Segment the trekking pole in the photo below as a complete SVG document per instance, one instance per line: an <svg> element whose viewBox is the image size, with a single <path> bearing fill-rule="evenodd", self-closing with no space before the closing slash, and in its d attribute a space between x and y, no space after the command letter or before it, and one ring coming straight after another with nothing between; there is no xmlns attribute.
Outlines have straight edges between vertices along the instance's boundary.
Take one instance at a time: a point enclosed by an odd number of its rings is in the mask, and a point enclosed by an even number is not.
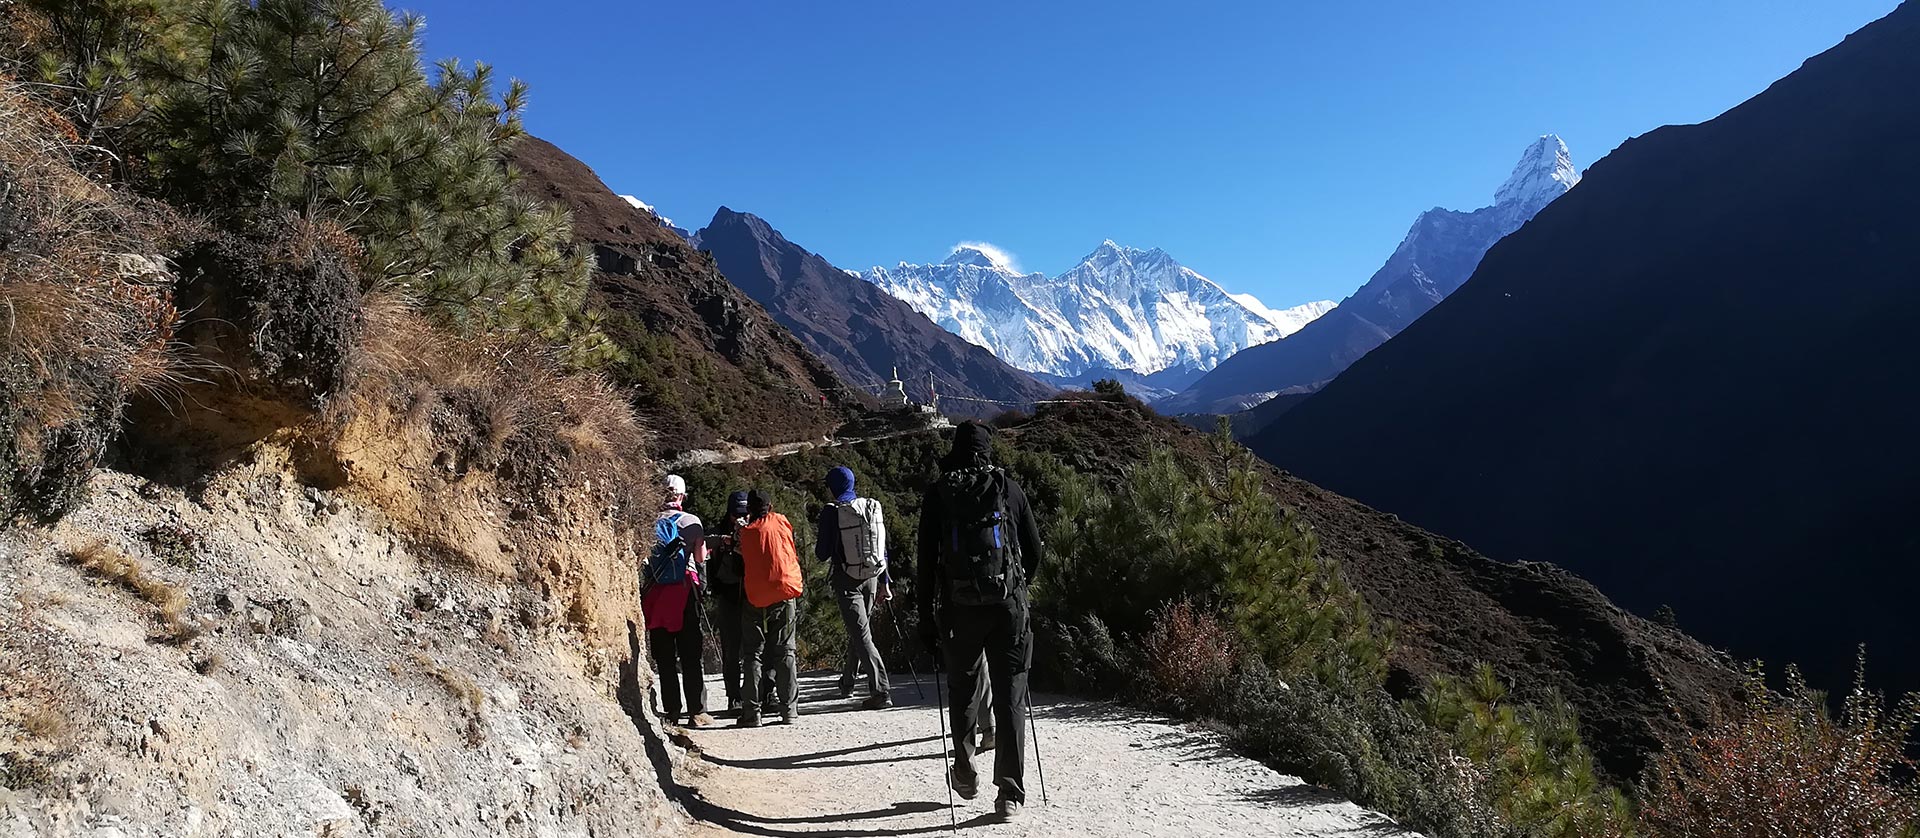
<svg viewBox="0 0 1920 838"><path fill-rule="evenodd" d="M1049 804L1044 776L1044 764L1042 759L1036 721L1033 712L1031 694L1029 693L1026 707L1030 730L1043 805Z"/></svg>
<svg viewBox="0 0 1920 838"><path fill-rule="evenodd" d="M946 723L945 697L941 681L941 672L936 659L933 672L936 690L936 698L941 734L938 746L943 762L943 775L941 779L942 785L946 786L949 799L950 829L957 834L957 805L954 799L954 792L951 779L952 775L948 752L948 737Z"/></svg>
<svg viewBox="0 0 1920 838"><path fill-rule="evenodd" d="M887 609L896 628L896 638L906 660L909 671L913 677L917 695L920 700L924 700L924 690L918 679L917 670L913 663L913 657L897 613L893 606L894 600L890 598L887 603Z"/></svg>

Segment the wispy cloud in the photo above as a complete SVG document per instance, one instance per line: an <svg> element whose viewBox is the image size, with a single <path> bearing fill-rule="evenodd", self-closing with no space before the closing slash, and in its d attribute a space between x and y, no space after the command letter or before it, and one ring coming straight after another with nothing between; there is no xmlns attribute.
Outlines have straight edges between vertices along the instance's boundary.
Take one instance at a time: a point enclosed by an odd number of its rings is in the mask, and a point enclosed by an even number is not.
<svg viewBox="0 0 1920 838"><path fill-rule="evenodd" d="M997 265L1016 272L1022 271L1014 254L989 242L979 241L963 241L956 244L950 251L949 255L964 248L971 248L979 251L984 254Z"/></svg>

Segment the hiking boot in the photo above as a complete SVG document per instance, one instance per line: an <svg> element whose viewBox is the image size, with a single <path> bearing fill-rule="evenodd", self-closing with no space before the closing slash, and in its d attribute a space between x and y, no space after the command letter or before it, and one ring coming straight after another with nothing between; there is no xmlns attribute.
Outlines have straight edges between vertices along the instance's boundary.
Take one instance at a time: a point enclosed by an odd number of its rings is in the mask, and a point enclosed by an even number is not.
<svg viewBox="0 0 1920 838"><path fill-rule="evenodd" d="M1018 819L1023 805L1022 802L1008 798L999 798L996 803L996 816L1000 822L1010 822Z"/></svg>
<svg viewBox="0 0 1920 838"><path fill-rule="evenodd" d="M714 726L715 722L714 717L706 713L702 712L693 715L690 720L691 726L697 728L708 728Z"/></svg>
<svg viewBox="0 0 1920 838"><path fill-rule="evenodd" d="M736 721L733 726L737 728L758 728L762 723L760 715L756 713L747 713L743 712Z"/></svg>
<svg viewBox="0 0 1920 838"><path fill-rule="evenodd" d="M889 693L875 693L862 702L861 707L867 710L879 710L894 707L894 703Z"/></svg>
<svg viewBox="0 0 1920 838"><path fill-rule="evenodd" d="M970 800L975 798L978 793L977 773L970 764L956 759L950 774L950 784L953 790L964 799Z"/></svg>

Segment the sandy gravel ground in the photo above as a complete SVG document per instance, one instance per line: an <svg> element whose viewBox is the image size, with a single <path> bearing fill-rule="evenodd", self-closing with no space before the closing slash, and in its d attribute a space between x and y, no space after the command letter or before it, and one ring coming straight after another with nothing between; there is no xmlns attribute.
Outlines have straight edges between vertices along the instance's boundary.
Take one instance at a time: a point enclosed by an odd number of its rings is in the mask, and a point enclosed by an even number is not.
<svg viewBox="0 0 1920 838"><path fill-rule="evenodd" d="M1228 751L1216 736L1122 707L1042 695L1036 698L1036 716L1050 802L1041 802L1034 747L1028 750L1029 802L1020 821L1008 825L994 821L989 761L982 759L982 794L973 801L956 800L959 831L976 836L1312 836L1316 838L1413 836L1382 816ZM923 680L924 700L906 675L894 678L894 709L867 712L838 699L833 673L812 673L802 678L803 716L796 725L774 724L750 730L721 727L687 732L705 764L688 780L687 811L701 821L694 834L776 836L809 835L861 836L929 835L949 831L948 794L942 781L942 745L931 680ZM721 696L718 682L710 682L709 695Z"/></svg>

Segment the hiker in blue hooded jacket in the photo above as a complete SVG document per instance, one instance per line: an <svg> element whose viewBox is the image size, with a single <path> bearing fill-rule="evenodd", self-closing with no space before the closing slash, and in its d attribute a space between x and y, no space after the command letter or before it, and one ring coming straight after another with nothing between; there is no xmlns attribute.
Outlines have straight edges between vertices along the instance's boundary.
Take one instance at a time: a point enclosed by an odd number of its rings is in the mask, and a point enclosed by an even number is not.
<svg viewBox="0 0 1920 838"><path fill-rule="evenodd" d="M991 711L999 734L994 763L994 782L998 789L996 811L1003 820L1015 819L1025 800L1024 773L1025 731L1020 721L1028 702L1028 677L1033 650L1028 589L1041 560L1043 548L1036 519L1023 490L1012 476L992 463L990 428L970 420L956 428L952 449L941 465L942 476L928 489L921 510L915 592L923 644L942 658L947 669L954 759L948 783L964 798L978 795L974 734L979 721L974 701L977 679L988 678L992 688Z"/></svg>
<svg viewBox="0 0 1920 838"><path fill-rule="evenodd" d="M841 697L852 697L860 670L866 670L869 695L861 707L868 709L883 709L892 706L887 672L873 637L870 619L876 600L883 601L890 594L887 573L885 524L881 506L876 499L860 497L855 490L855 474L845 466L829 470L824 481L832 501L822 508L817 525L816 558L829 563L831 580L848 639L840 685Z"/></svg>

